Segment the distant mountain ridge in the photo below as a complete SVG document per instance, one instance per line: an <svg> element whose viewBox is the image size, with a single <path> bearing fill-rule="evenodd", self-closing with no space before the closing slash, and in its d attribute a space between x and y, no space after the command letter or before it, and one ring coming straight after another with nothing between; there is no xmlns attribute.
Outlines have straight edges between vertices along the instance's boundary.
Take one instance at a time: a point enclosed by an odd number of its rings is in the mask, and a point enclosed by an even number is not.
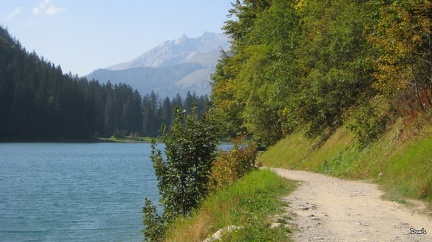
<svg viewBox="0 0 432 242"><path fill-rule="evenodd" d="M214 71L222 49L226 50L230 46L228 37L223 34L218 34L206 32L198 38L188 38L185 34L174 40L166 41L143 54L128 62L113 65L105 69L98 69L86 76L89 79L96 79L103 83L109 80L113 83L126 83L137 89L142 94L148 93L153 90L162 97L172 97L179 93L184 96L189 91L194 92L198 95L210 94L210 76Z"/></svg>

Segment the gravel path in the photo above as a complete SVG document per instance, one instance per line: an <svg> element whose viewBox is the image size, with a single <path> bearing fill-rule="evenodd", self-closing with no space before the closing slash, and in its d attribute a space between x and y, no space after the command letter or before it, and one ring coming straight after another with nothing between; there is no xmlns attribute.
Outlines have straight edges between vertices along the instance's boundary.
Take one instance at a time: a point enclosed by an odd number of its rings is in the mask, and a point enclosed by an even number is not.
<svg viewBox="0 0 432 242"><path fill-rule="evenodd" d="M377 185L361 181L349 181L310 172L279 169L274 168L276 173L285 178L302 182L298 189L283 199L290 203L289 213L295 213L294 222L299 230L293 234L294 241L422 241L432 241L432 220L425 215L424 204L416 201L417 206L413 208L395 202L385 201L380 198L383 192L378 189ZM421 234L412 233L417 232Z"/></svg>

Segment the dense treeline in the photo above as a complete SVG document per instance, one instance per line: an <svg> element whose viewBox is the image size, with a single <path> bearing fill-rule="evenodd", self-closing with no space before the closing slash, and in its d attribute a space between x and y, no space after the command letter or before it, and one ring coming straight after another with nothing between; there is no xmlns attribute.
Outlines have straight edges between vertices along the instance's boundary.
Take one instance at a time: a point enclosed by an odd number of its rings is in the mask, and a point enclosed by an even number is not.
<svg viewBox="0 0 432 242"><path fill-rule="evenodd" d="M297 129L305 130L309 137L327 137L338 127L345 125L355 133L361 142L372 142L396 116L412 117L430 109L432 85L432 43L431 30L432 4L430 0L390 0L386 1L306 0L237 0L230 11L232 18L225 22L224 30L232 39L230 50L222 53L213 78L212 98L231 135L247 131L264 145L269 145Z"/></svg>
<svg viewBox="0 0 432 242"><path fill-rule="evenodd" d="M0 27L0 140L68 140L87 139L93 137L109 137L113 135L127 135L131 133L154 137L159 135L159 128L162 123L171 124L173 117L173 111L176 106L190 111L193 103L199 103L199 111L201 115L205 110L208 100L207 96L199 96L190 93L184 98L178 95L172 99L168 98L162 99L156 94L152 92L143 96L126 84L101 84L94 80L90 81L70 74L64 75L60 66L56 66L33 53L28 53L19 43L11 37L6 29Z"/></svg>

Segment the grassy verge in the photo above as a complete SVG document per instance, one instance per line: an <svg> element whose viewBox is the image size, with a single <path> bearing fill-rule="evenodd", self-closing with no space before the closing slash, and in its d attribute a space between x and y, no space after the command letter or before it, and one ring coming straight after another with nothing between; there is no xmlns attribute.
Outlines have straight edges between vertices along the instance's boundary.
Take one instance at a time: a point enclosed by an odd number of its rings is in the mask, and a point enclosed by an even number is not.
<svg viewBox="0 0 432 242"><path fill-rule="evenodd" d="M270 222L270 216L282 211L284 205L280 198L294 189L295 183L282 179L274 173L268 170L258 170L247 175L230 186L215 193L210 195L193 214L191 217L179 219L173 225L167 234L166 241L202 241L207 238L220 229L232 225L243 227L228 233L224 234L221 241L286 241L289 229L282 227L269 229Z"/></svg>
<svg viewBox="0 0 432 242"><path fill-rule="evenodd" d="M428 128L413 130L408 130L401 120L376 142L366 147L360 147L351 132L344 128L337 130L320 148L312 148L317 141L308 139L300 132L291 135L270 148L260 157L260 161L266 166L287 168L292 169L308 170L340 177L352 179L369 179L378 183L383 189L387 193L385 197L392 200L405 203L405 198L411 198L425 200L431 207L432 201L432 130Z"/></svg>

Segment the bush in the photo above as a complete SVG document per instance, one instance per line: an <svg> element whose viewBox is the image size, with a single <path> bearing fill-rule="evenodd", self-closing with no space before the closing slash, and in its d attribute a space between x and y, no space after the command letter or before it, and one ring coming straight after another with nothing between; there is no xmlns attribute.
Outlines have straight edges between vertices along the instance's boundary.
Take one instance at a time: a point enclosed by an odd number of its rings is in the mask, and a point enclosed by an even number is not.
<svg viewBox="0 0 432 242"><path fill-rule="evenodd" d="M184 110L176 109L174 123L169 129L163 128L162 131L163 135L162 140L166 145L165 149L166 159L163 158L161 151L157 149L155 141L152 142L152 153L151 158L158 182L158 186L160 195L160 205L164 208L162 216L159 216L156 211L156 207L147 199L143 209L144 217L144 224L146 227L143 232L147 241L157 241L163 238L166 229L175 218L182 216L188 216L193 208L197 207L201 199L205 197L208 191L208 185L211 168L217 154L219 128L216 122L208 113L201 119L198 118L198 114L195 107L190 115L182 111Z"/></svg>
<svg viewBox="0 0 432 242"><path fill-rule="evenodd" d="M212 168L209 186L211 190L216 190L220 188L228 185L242 177L247 173L257 168L258 166L256 162L257 152L257 147L255 143L245 144L245 137L241 137L237 139L233 139L234 147L229 151L219 150L219 156L217 157L213 167Z"/></svg>
<svg viewBox="0 0 432 242"><path fill-rule="evenodd" d="M387 114L380 114L376 107L372 107L370 103L363 103L351 113L352 117L352 121L346 127L355 134L357 139L361 145L366 145L377 140L381 134L382 134L386 131L387 125L389 122L389 118Z"/></svg>

